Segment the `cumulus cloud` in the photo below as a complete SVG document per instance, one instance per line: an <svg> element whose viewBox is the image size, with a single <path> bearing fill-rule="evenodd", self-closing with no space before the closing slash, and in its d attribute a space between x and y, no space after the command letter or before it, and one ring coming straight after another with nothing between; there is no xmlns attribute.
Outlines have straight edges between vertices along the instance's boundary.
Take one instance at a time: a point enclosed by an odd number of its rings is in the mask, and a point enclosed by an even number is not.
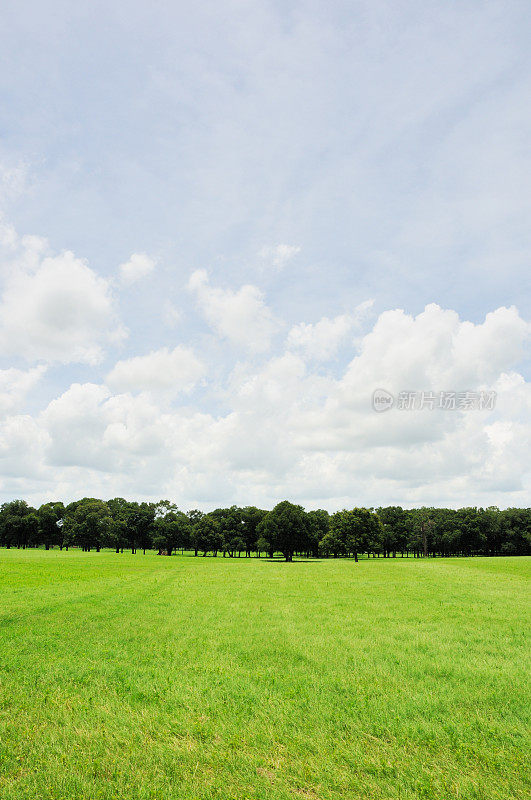
<svg viewBox="0 0 531 800"><path fill-rule="evenodd" d="M4 369L0 370L0 415L18 410L20 405L27 395L36 385L40 381L47 369L43 364L26 371L14 368Z"/></svg>
<svg viewBox="0 0 531 800"><path fill-rule="evenodd" d="M286 342L288 348L300 350L306 357L320 361L325 361L334 357L348 335L359 323L374 303L371 299L358 305L352 314L339 315L333 318L324 317L316 323L300 323L292 327L288 334Z"/></svg>
<svg viewBox="0 0 531 800"><path fill-rule="evenodd" d="M361 341L359 356L351 362L344 379L345 388L350 392L372 390L371 382L376 381L392 390L411 388L469 388L495 380L500 373L520 360L529 337L531 326L521 318L516 308L500 308L486 315L484 322L477 324L460 320L456 311L443 309L436 304L429 304L418 316L412 316L399 309L382 313L373 328Z"/></svg>
<svg viewBox="0 0 531 800"><path fill-rule="evenodd" d="M47 469L45 451L48 440L48 433L38 420L28 414L13 414L0 421L0 489L5 496L9 497L32 494L39 488L36 482L50 481L50 475ZM12 489L11 496L7 493Z"/></svg>
<svg viewBox="0 0 531 800"><path fill-rule="evenodd" d="M0 302L0 352L5 355L15 355L31 360L55 361L60 363L81 362L96 364L102 359L104 344L118 342L124 335L124 330L116 322L114 305L108 281L100 277L81 260L68 251L58 256L45 258L29 267L19 264L8 274ZM38 243L40 249L42 243L31 240L27 245L33 254Z"/></svg>
<svg viewBox="0 0 531 800"><path fill-rule="evenodd" d="M122 283L126 285L130 285L138 281L152 273L156 264L154 260L145 253L133 253L128 261L119 265L119 272Z"/></svg>
<svg viewBox="0 0 531 800"><path fill-rule="evenodd" d="M280 271L286 266L289 261L301 251L301 247L287 244L279 244L275 246L269 246L261 248L259 255L263 260L272 265L275 270Z"/></svg>
<svg viewBox="0 0 531 800"><path fill-rule="evenodd" d="M205 373L205 367L190 348L182 346L178 346L171 350L164 348L152 352L144 356L139 356L119 361L108 375L106 381L113 390L121 392L160 392L175 395L189 391Z"/></svg>
<svg viewBox="0 0 531 800"><path fill-rule="evenodd" d="M188 282L188 289L195 294L198 306L207 322L219 337L228 340L231 344L254 353L259 353L268 350L273 336L279 328L279 324L264 301L262 293L255 285L245 285L236 291L210 286L207 270L198 270L192 273Z"/></svg>
<svg viewBox="0 0 531 800"><path fill-rule="evenodd" d="M515 309L498 308L477 324L461 320L455 312L431 305L415 317L400 310L383 312L360 340L350 362L338 378L320 375L300 348L277 353L258 365L252 359L236 364L226 378L212 377L205 383L210 405L217 413L204 413L188 402L170 405L165 400L192 385L205 374L194 353L182 346L120 361L102 383L73 384L35 417L8 414L0 426L0 457L11 486L28 474L36 475L36 487L46 486L48 494L71 496L80 491L97 495L168 496L186 507L248 501L266 507L287 496L305 503L308 507L356 504L522 504L529 489L528 454L531 443L531 386L516 369L530 329ZM484 411L391 411L378 415L371 408L372 390L383 386L395 393L400 390L473 390L484 387L497 392L496 408ZM30 449L32 465L17 452L25 441ZM30 379L12 375L22 384ZM193 278L202 286L202 275Z"/></svg>
<svg viewBox="0 0 531 800"><path fill-rule="evenodd" d="M130 395L115 395L105 386L89 383L75 384L48 405L40 417L41 425L48 435L47 457L52 466L75 466L110 472L133 470L135 465L131 462L128 466L128 458L141 458L160 452L164 447L164 420L157 407L145 397L134 398Z"/></svg>

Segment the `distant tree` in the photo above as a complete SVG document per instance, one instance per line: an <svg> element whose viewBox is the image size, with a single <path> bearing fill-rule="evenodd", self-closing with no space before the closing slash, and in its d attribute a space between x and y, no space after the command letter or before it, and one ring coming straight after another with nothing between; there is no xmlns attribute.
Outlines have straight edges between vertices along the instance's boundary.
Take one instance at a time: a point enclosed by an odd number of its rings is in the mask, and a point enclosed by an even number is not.
<svg viewBox="0 0 531 800"><path fill-rule="evenodd" d="M168 499L154 503L138 502L116 497L106 502L95 498L84 498L64 506L62 502L45 502L37 511L21 499L5 502L0 508L0 545L7 547L67 547L74 545L86 550L112 547L119 553L129 546L132 553L154 547L167 554L192 547L196 556L199 552L235 556L268 553L271 558L280 551L289 562L297 554L333 556L353 556L356 561L360 552L388 557L398 552L423 556L518 555L531 554L531 508L509 508L502 512L495 506L485 508L465 507L458 509L424 507L408 510L395 505L376 509L358 508L336 512L331 516L323 509L307 512L300 506L284 500L268 512L252 506L220 508L206 514L196 508L184 514Z"/></svg>
<svg viewBox="0 0 531 800"><path fill-rule="evenodd" d="M110 534L110 539L117 553L122 552L124 548L128 546L129 542L129 529L128 522L130 510L133 504L121 497L117 497L107 501L107 505L109 509L113 522Z"/></svg>
<svg viewBox="0 0 531 800"><path fill-rule="evenodd" d="M527 508L509 508L501 512L500 521L503 536L502 553L510 555L526 555L531 554L531 509Z"/></svg>
<svg viewBox="0 0 531 800"><path fill-rule="evenodd" d="M308 538L309 552L315 557L319 556L320 543L329 531L330 527L330 515L326 510L318 509L306 513L308 524Z"/></svg>
<svg viewBox="0 0 531 800"><path fill-rule="evenodd" d="M64 535L68 543L79 546L85 551L90 551L93 547L99 552L102 547L116 546L113 537L113 519L108 506L104 501L93 498L84 498L81 500L73 503L66 507L64 519Z"/></svg>
<svg viewBox="0 0 531 800"><path fill-rule="evenodd" d="M39 543L44 545L46 550L55 545L62 547L63 543L63 539L62 526L58 524L64 516L65 508L63 502L49 502L40 506L37 512L39 532Z"/></svg>
<svg viewBox="0 0 531 800"><path fill-rule="evenodd" d="M397 551L403 554L407 549L407 512L399 506L379 507L376 511L382 524L381 534L379 542L379 549L382 553L384 557L395 556Z"/></svg>
<svg viewBox="0 0 531 800"><path fill-rule="evenodd" d="M223 538L218 519L208 513L201 516L197 521L193 527L192 534L192 545L196 554L198 551L202 551L205 557L209 551L216 557L218 553L223 547Z"/></svg>
<svg viewBox="0 0 531 800"><path fill-rule="evenodd" d="M503 535L500 509L494 506L491 506L484 509L479 509L479 523L481 528L485 551L486 555L498 555L501 551L503 540Z"/></svg>
<svg viewBox="0 0 531 800"><path fill-rule="evenodd" d="M431 517L431 533L430 542L432 551L435 556L436 551L443 555L449 555L460 551L463 541L464 541L460 517L458 512L452 509L433 509Z"/></svg>
<svg viewBox="0 0 531 800"><path fill-rule="evenodd" d="M270 551L278 551L282 553L286 561L291 562L295 552L305 551L308 545L309 522L302 506L293 504L288 501L282 501L264 516L258 527L259 536L268 542Z"/></svg>
<svg viewBox="0 0 531 800"><path fill-rule="evenodd" d="M133 553L136 553L136 547L142 549L144 553L153 546L152 538L155 516L155 510L153 504L143 502L134 506L131 510L128 517L129 543Z"/></svg>
<svg viewBox="0 0 531 800"><path fill-rule="evenodd" d="M271 550L271 545L263 536L259 536L256 543L256 550L258 557L261 557L261 553L264 552L268 553L271 558L272 558L274 554Z"/></svg>
<svg viewBox="0 0 531 800"><path fill-rule="evenodd" d="M154 524L153 543L160 553L164 552L169 556L174 550L183 549L189 546L191 530L190 520L185 513L176 509L157 517Z"/></svg>
<svg viewBox="0 0 531 800"><path fill-rule="evenodd" d="M443 512L446 512L445 516L455 516L455 527L459 531L458 550L465 555L469 555L482 551L485 543L482 534L480 516L476 507L461 508L456 512L446 509L436 509L436 517L440 516Z"/></svg>
<svg viewBox="0 0 531 800"><path fill-rule="evenodd" d="M0 508L0 541L8 548L12 546L25 548L30 544L36 544L38 536L39 523L36 510L28 505L26 501L22 500L14 500L3 504Z"/></svg>
<svg viewBox="0 0 531 800"><path fill-rule="evenodd" d="M339 526L335 525L321 538L319 545L319 552L326 557L332 556L335 558L348 555L346 540L342 536Z"/></svg>
<svg viewBox="0 0 531 800"><path fill-rule="evenodd" d="M192 509L187 512L187 516L190 522L191 528L191 546L194 550L194 555L197 556L198 554L198 548L197 543L198 537L197 528L198 524L204 515L203 512L197 509Z"/></svg>
<svg viewBox="0 0 531 800"><path fill-rule="evenodd" d="M245 520L242 509L236 506L232 506L229 508L220 508L216 509L208 514L218 522L218 532L221 538L220 548L223 552L224 558L227 554L232 558L236 552L245 550L245 543L243 539Z"/></svg>
<svg viewBox="0 0 531 800"><path fill-rule="evenodd" d="M141 548L144 552L153 546L152 535L156 509L168 510L171 505L168 500L153 504L147 503L138 503L134 501L129 501L119 497L108 501L108 505L115 524L114 529L114 538L116 542L117 551L126 547L130 548L133 554L137 553L137 548Z"/></svg>
<svg viewBox="0 0 531 800"><path fill-rule="evenodd" d="M267 513L267 511L251 506L247 506L241 509L243 521L242 532L241 534L245 542L245 547L246 557L250 557L252 552L258 551L258 526Z"/></svg>
<svg viewBox="0 0 531 800"><path fill-rule="evenodd" d="M334 553L334 547L339 549L336 554L353 555L356 562L358 561L358 554L373 548L381 535L382 525L377 514L367 508L356 508L336 512L331 516L330 525L330 532L332 536L324 541L324 548L330 547Z"/></svg>
<svg viewBox="0 0 531 800"><path fill-rule="evenodd" d="M429 555L432 541L432 533L435 522L435 509L431 507L422 507L408 512L408 524L409 530L408 545L418 556L421 551L425 558Z"/></svg>

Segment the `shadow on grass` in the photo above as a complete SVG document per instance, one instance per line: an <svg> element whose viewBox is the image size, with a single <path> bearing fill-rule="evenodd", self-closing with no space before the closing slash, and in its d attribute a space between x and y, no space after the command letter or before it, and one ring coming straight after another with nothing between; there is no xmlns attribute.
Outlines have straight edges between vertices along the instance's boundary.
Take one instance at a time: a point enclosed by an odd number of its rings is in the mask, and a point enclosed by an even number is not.
<svg viewBox="0 0 531 800"><path fill-rule="evenodd" d="M263 562L276 563L292 564L301 563L322 563L323 559L314 558L304 559L293 559L293 561L286 561L284 558L278 557L271 558L267 557L257 559Z"/></svg>

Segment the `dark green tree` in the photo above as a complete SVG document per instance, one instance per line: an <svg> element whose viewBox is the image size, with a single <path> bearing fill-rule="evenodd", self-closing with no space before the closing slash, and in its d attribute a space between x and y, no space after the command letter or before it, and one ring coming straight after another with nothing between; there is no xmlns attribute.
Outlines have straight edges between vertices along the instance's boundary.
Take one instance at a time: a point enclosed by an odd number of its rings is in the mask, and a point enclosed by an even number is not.
<svg viewBox="0 0 531 800"><path fill-rule="evenodd" d="M192 531L192 545L196 554L198 551L202 551L205 557L208 552L212 552L213 556L217 556L218 552L223 549L223 537L220 528L219 520L210 514L203 514L194 525Z"/></svg>
<svg viewBox="0 0 531 800"><path fill-rule="evenodd" d="M278 551L282 553L286 561L291 562L295 552L303 552L307 550L309 542L309 523L305 512L302 506L293 504L288 501L282 501L274 507L272 511L268 512L258 526L259 535L269 543L270 552Z"/></svg>
<svg viewBox="0 0 531 800"><path fill-rule="evenodd" d="M73 503L66 507L64 519L64 535L67 542L78 546L87 552L94 548L99 552L102 547L116 546L113 536L113 520L108 506L104 501L93 498L84 498L81 500Z"/></svg>
<svg viewBox="0 0 531 800"><path fill-rule="evenodd" d="M191 531L191 526L190 521L186 514L176 509L159 516L155 520L154 524L153 543L160 553L166 553L169 557L174 550L183 550L189 546Z"/></svg>
<svg viewBox="0 0 531 800"><path fill-rule="evenodd" d="M384 557L395 556L397 551L403 553L407 551L407 512L399 506L379 507L376 511L382 524L382 528L380 540L380 550Z"/></svg>
<svg viewBox="0 0 531 800"><path fill-rule="evenodd" d="M46 550L57 545L62 548L63 544L63 537L62 526L57 524L63 519L65 508L62 502L49 502L40 506L37 512L39 531L39 543L44 545Z"/></svg>
<svg viewBox="0 0 531 800"><path fill-rule="evenodd" d="M367 508L355 508L336 512L330 518L330 531L333 535L336 546L340 543L341 549L340 553L346 555L353 555L356 562L358 561L358 553L371 550L376 546L381 536L382 525L377 514ZM327 546L326 540L323 545Z"/></svg>

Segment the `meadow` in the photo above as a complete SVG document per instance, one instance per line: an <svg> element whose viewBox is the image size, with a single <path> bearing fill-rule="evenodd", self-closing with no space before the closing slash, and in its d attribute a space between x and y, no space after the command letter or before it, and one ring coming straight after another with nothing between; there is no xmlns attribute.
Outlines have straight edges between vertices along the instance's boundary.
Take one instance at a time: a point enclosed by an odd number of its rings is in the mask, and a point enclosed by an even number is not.
<svg viewBox="0 0 531 800"><path fill-rule="evenodd" d="M392 559L280 561L129 554L0 549L0 800L214 800L387 800L421 798L472 800L517 800L529 797L529 558Z"/></svg>

